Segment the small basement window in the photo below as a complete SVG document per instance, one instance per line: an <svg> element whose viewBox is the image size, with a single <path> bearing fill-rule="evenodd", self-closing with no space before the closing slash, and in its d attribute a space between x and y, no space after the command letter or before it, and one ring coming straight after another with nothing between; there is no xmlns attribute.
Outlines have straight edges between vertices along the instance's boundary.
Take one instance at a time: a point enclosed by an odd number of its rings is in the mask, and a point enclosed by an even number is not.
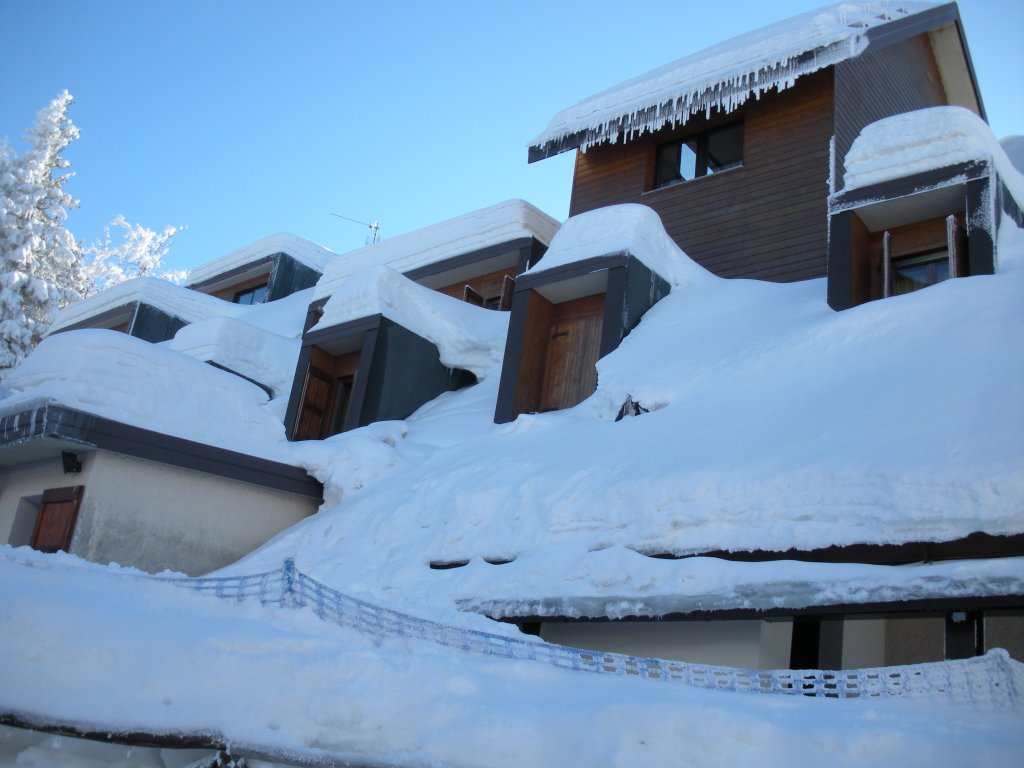
<svg viewBox="0 0 1024 768"><path fill-rule="evenodd" d="M264 303L266 299L268 284L265 282L261 284L235 293L232 302L244 305L252 305Z"/></svg>
<svg viewBox="0 0 1024 768"><path fill-rule="evenodd" d="M891 295L899 295L909 293L949 279L950 275L949 255L948 250L941 250L892 260L891 288Z"/></svg>
<svg viewBox="0 0 1024 768"><path fill-rule="evenodd" d="M743 156L743 123L735 124L711 130L661 146L657 151L654 185L656 189L671 186L705 176L742 166Z"/></svg>

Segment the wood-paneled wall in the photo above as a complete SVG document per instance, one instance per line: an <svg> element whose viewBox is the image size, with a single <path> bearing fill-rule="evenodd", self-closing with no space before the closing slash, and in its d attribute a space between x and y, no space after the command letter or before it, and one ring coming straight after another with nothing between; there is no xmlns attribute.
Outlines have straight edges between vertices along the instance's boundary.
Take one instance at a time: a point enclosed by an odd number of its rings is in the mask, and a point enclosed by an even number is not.
<svg viewBox="0 0 1024 768"><path fill-rule="evenodd" d="M833 92L832 69L803 78L787 91L766 94L731 114L692 118L684 130L664 130L627 143L595 147L577 155L570 215L617 203L642 203L658 211L669 235L694 259L720 276L788 281L823 276L826 269L826 202L828 191L829 144L833 126ZM744 120L744 154L743 167L658 190L650 190L656 149L665 142L740 119Z"/></svg>

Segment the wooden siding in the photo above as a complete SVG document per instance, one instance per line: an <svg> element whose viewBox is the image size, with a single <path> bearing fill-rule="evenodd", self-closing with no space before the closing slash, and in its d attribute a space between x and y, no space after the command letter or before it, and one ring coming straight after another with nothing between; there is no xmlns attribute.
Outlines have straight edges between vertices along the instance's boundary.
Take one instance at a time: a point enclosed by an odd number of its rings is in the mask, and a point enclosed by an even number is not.
<svg viewBox="0 0 1024 768"><path fill-rule="evenodd" d="M826 273L826 206L830 139L833 128L833 75L830 69L801 79L793 88L753 100L732 114L692 119L683 130L664 130L629 143L595 147L577 155L570 215L613 204L642 203L658 211L669 235L694 259L720 276L789 281L822 276ZM665 142L742 119L744 123L744 166L663 189L650 190L656 148Z"/></svg>
<svg viewBox="0 0 1024 768"><path fill-rule="evenodd" d="M515 278L517 270L513 265L493 272L464 280L436 289L441 293L455 298L462 299L465 286L468 285L483 297L485 303L490 300L498 301L502 293L505 275Z"/></svg>
<svg viewBox="0 0 1024 768"><path fill-rule="evenodd" d="M875 121L893 115L948 103L936 62L926 35L919 35L908 40L878 49L840 63L835 69L836 186L842 188L843 161L854 140L863 127Z"/></svg>

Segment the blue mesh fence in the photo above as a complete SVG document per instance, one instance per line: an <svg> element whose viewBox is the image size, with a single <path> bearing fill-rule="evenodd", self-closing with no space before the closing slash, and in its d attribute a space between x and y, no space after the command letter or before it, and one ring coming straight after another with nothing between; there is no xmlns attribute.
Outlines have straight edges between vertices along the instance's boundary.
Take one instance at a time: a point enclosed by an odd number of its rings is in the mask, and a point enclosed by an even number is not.
<svg viewBox="0 0 1024 768"><path fill-rule="evenodd" d="M261 604L310 610L322 620L381 639L389 637L421 639L470 654L539 662L564 669L680 683L701 688L740 692L767 693L844 698L896 696L949 701L989 709L1024 710L1024 665L1011 660L1004 651L992 651L979 658L902 666L847 670L752 670L576 649L525 637L521 638L448 625L398 612L346 595L300 572L291 559L279 570L238 577L157 578L198 592L233 601L258 600Z"/></svg>

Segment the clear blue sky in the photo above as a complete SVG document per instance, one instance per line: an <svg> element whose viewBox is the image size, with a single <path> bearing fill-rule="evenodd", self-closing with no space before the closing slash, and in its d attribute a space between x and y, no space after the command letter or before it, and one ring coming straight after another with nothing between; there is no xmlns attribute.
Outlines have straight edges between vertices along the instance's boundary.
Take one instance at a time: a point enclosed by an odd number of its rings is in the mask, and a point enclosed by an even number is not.
<svg viewBox="0 0 1024 768"><path fill-rule="evenodd" d="M820 0L696 3L672 1L573 0L315 2L180 0L161 2L0 0L5 46L0 52L6 74L0 97L0 131L21 151L21 136L38 110L66 87L76 98L71 114L83 135L66 153L76 175L66 188L82 202L69 224L78 238L90 243L117 213L150 227L186 224L171 255L170 266L188 269L276 231L290 231L342 252L364 245L369 231L331 215L336 213L365 221L378 220L386 238L513 197L525 198L561 221L568 214L572 153L528 166L525 147L555 112L623 80L737 34L822 5ZM959 4L990 121L997 136L1024 132L1024 3L1019 0L965 0Z"/></svg>

